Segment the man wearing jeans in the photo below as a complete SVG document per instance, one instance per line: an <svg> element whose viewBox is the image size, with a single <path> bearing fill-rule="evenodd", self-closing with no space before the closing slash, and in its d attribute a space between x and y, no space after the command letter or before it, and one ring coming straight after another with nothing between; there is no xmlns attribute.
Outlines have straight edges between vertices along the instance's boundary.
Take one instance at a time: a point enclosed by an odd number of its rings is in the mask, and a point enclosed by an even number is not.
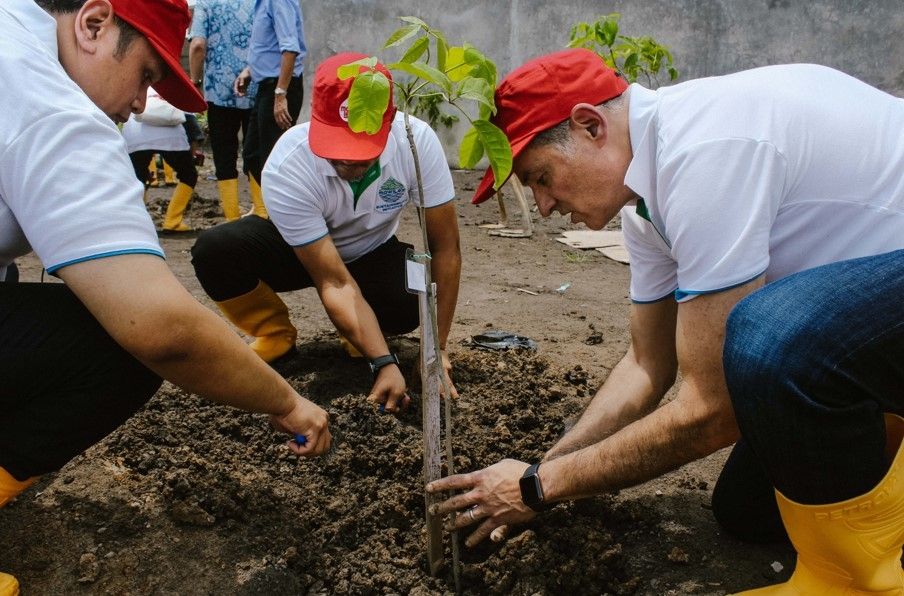
<svg viewBox="0 0 904 596"><path fill-rule="evenodd" d="M687 82L655 91L625 83L591 51L569 50L535 59L508 75L496 90L497 122L512 143L515 174L532 189L542 215L556 211L599 230L619 212L631 260L632 344L573 428L535 465L507 459L486 469L433 482L427 490L466 490L437 507L441 513L468 509L453 525L480 524L468 543L503 534L508 524L527 520L547 504L641 483L734 443L739 437L732 397L746 438L738 441L713 492L713 513L726 530L748 541L779 539L787 529L803 560L789 593L827 594L851 590L901 594L904 589L900 560L904 531L904 481L890 457L900 449L902 331L901 284L904 250L904 102L837 71L814 65L775 66ZM723 372L723 343L729 311L751 293L731 321ZM658 405L680 370L683 377L675 400ZM474 196L477 203L492 195L492 171ZM777 508L773 487L794 503ZM799 441L817 453L798 456ZM853 498L858 510L849 514L847 500ZM849 452L865 459L840 461ZM821 522L841 518L836 527Z"/></svg>
<svg viewBox="0 0 904 596"><path fill-rule="evenodd" d="M301 9L298 0L256 0L249 49L248 65L234 81L234 90L240 96L245 96L250 80L258 85L253 102L248 132L245 138L243 150L244 166L249 175L253 213L266 219L267 213L261 198L260 182L262 169L277 140L296 121L301 109L303 97L302 72L306 50Z"/></svg>
<svg viewBox="0 0 904 596"><path fill-rule="evenodd" d="M392 413L408 404L407 386L397 358L390 352L384 336L411 332L419 324L417 298L405 290L406 248L412 248L395 237L403 210L417 194L418 179L402 116L396 113L391 97L378 134L354 133L348 126L348 97L353 80L338 80L337 68L366 57L362 54L346 53L329 58L317 68L313 89L311 122L296 126L279 139L263 172L263 192L270 219L251 216L204 231L192 249L192 262L201 285L230 321L253 339L252 347L264 361L273 362L294 353L297 332L278 293L314 287L350 353L367 356L374 379L369 398ZM438 336L447 377L451 368L445 348L457 301L461 261L453 185L444 152L434 131L423 121L410 117L413 137L419 156L432 275L437 284ZM390 73L380 64L376 69L389 79Z"/></svg>

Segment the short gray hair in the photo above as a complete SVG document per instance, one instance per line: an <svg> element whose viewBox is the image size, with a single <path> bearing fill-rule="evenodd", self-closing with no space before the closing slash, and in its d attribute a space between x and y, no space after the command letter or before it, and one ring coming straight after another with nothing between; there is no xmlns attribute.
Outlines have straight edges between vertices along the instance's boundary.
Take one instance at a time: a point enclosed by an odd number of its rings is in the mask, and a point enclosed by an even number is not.
<svg viewBox="0 0 904 596"><path fill-rule="evenodd" d="M563 150L567 150L571 144L570 123L569 125L570 118L566 118L565 120L537 134L529 143L528 147L537 147L550 145L554 145ZM604 102L595 107L612 113L621 111L626 105L624 93Z"/></svg>

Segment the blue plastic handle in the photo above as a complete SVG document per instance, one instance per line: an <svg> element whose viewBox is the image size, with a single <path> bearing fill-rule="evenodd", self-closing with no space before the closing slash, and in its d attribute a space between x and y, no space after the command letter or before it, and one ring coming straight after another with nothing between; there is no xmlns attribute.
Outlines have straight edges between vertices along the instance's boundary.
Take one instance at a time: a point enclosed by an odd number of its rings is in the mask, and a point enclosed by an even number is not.
<svg viewBox="0 0 904 596"><path fill-rule="evenodd" d="M305 446L307 442L307 440L306 436L299 434L295 434L295 436L294 441L300 446Z"/></svg>

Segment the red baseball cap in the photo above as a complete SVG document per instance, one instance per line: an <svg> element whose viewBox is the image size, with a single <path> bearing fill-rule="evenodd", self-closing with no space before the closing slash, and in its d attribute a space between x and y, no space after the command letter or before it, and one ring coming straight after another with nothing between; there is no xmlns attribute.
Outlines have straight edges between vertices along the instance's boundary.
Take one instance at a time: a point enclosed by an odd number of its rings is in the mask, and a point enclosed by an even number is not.
<svg viewBox="0 0 904 596"><path fill-rule="evenodd" d="M600 56L588 49L568 49L539 57L529 61L506 76L500 83L495 92L496 114L491 121L503 130L509 140L514 158L531 142L536 135L568 119L574 106L579 103L590 103L596 105L620 95L627 89L628 83L606 64ZM472 200L472 204L479 204L495 194L493 170L488 169Z"/></svg>
<svg viewBox="0 0 904 596"><path fill-rule="evenodd" d="M181 110L192 112L200 112L207 109L207 104L203 97L191 82L180 61L186 33L191 19L186 0L110 0L116 15L128 23L142 34L168 66L169 72L164 78L154 84L154 89L167 101Z"/></svg>
<svg viewBox="0 0 904 596"><path fill-rule="evenodd" d="M309 130L309 143L311 151L317 156L327 159L362 161L373 159L380 155L384 150L396 111L391 92L380 130L374 134L363 132L355 133L349 127L347 101L354 79L339 80L337 73L338 67L369 57L365 54L347 52L335 55L322 62L316 70L311 103L311 120ZM391 73L381 64L377 63L375 68L392 81Z"/></svg>

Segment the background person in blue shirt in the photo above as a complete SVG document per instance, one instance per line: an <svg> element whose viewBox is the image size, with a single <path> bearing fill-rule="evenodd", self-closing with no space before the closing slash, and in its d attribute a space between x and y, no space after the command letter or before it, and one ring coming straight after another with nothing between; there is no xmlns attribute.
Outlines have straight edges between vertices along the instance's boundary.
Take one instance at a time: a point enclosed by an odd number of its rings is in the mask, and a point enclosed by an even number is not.
<svg viewBox="0 0 904 596"><path fill-rule="evenodd" d="M195 7L190 36L190 69L192 81L203 93L208 105L208 124L220 202L226 221L239 219L237 156L239 147L239 130L244 137L248 137L251 100L249 96L241 97L233 91L233 84L248 62L248 51L255 0L199 0Z"/></svg>
<svg viewBox="0 0 904 596"><path fill-rule="evenodd" d="M298 118L303 98L302 73L306 48L304 38L302 13L298 0L256 0L247 66L235 80L234 89L239 96L246 95L250 80L258 85L254 98L248 132L244 141L243 160L250 179L253 214L266 218L267 214L261 196L260 187L261 171L276 141Z"/></svg>

